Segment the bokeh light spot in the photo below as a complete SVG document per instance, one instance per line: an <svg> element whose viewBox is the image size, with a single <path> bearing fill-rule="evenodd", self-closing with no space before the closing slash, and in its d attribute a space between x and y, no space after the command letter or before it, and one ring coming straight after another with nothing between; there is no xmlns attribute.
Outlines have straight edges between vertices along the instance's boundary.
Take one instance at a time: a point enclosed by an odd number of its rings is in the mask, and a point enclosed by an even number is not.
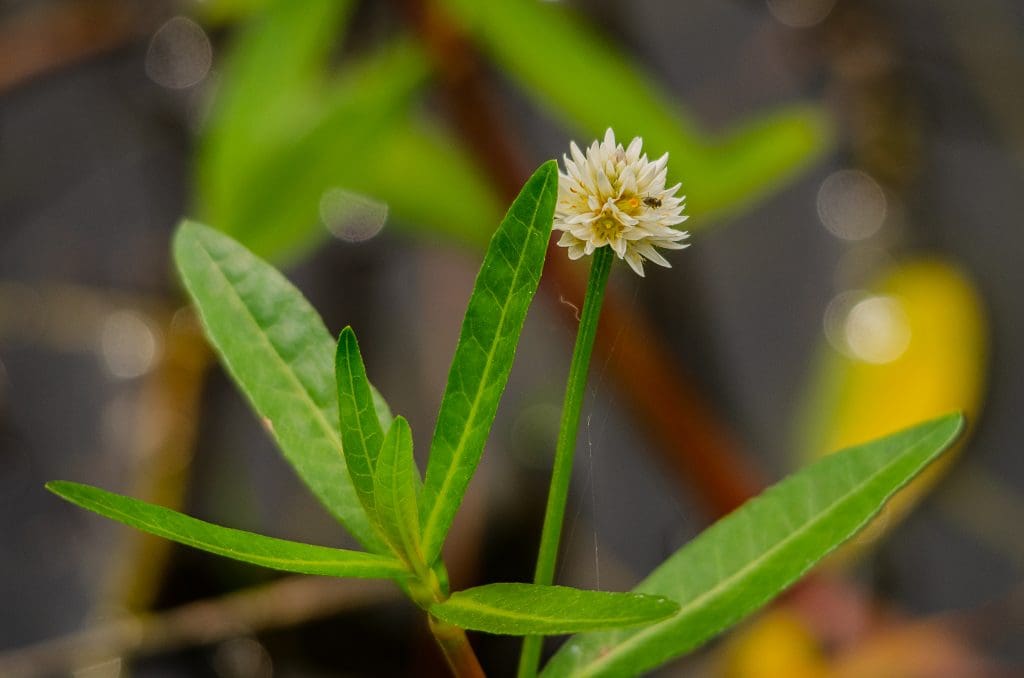
<svg viewBox="0 0 1024 678"><path fill-rule="evenodd" d="M342 188L331 188L324 193L321 199L319 209L322 222L335 237L350 242L359 242L369 240L381 232L387 219L389 210L388 205L365 196Z"/></svg>
<svg viewBox="0 0 1024 678"><path fill-rule="evenodd" d="M900 357L910 345L911 333L908 318L899 300L890 296L877 295L868 297L860 301L850 310L845 323L845 338L848 349L853 356L866 362L881 364L892 362Z"/></svg>
<svg viewBox="0 0 1024 678"><path fill-rule="evenodd" d="M817 195L817 211L822 224L833 234L843 239L853 241L865 239L875 234L884 223L887 212L887 200L883 188L871 177L862 171L846 169L833 173L822 182Z"/></svg>
<svg viewBox="0 0 1024 678"><path fill-rule="evenodd" d="M162 25L154 34L150 42L145 59L145 67L148 77L161 86L171 89L184 89L192 86L203 80L211 70L213 53L211 43L204 29L189 18L179 16L171 19Z"/></svg>
<svg viewBox="0 0 1024 678"><path fill-rule="evenodd" d="M153 368L160 355L161 349L161 341L159 335L151 326L148 320L138 312L130 310L122 310L112 313L104 319L101 329L100 344L101 353L109 373L118 379L129 379L141 376Z"/></svg>
<svg viewBox="0 0 1024 678"><path fill-rule="evenodd" d="M217 674L223 678L271 678L273 674L273 664L269 654L262 644L251 638L236 638L221 643L217 648L213 658L213 665Z"/></svg>

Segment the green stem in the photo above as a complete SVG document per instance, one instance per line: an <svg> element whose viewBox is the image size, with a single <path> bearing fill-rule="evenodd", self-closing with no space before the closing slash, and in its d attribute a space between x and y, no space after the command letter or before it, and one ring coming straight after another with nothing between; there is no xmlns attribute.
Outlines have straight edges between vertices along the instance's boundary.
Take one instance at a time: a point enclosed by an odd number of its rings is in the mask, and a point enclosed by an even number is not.
<svg viewBox="0 0 1024 678"><path fill-rule="evenodd" d="M534 579L536 584L551 585L553 581L571 476L582 403L586 388L589 365L605 290L614 255L609 245L597 249L594 253L576 341L569 373L555 455L551 482ZM518 672L519 678L531 678L537 674L543 640L542 636L529 636L524 639Z"/></svg>

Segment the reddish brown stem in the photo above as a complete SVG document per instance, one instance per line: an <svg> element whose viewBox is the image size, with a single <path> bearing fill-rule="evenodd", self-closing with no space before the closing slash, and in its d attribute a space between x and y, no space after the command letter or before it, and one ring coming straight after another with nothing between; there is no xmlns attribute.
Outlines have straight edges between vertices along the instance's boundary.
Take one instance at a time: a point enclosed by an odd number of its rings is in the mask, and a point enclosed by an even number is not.
<svg viewBox="0 0 1024 678"><path fill-rule="evenodd" d="M13 11L0 26L0 43L3 47L4 58L0 60L0 92L44 73L114 49L132 40L141 39L173 14L172 2L140 3L124 0L62 0L61 2L27 3L26 9Z"/></svg>
<svg viewBox="0 0 1024 678"><path fill-rule="evenodd" d="M437 641L453 674L457 678L485 678L485 674L469 642L464 630L441 621L430 615L429 619L431 631Z"/></svg>

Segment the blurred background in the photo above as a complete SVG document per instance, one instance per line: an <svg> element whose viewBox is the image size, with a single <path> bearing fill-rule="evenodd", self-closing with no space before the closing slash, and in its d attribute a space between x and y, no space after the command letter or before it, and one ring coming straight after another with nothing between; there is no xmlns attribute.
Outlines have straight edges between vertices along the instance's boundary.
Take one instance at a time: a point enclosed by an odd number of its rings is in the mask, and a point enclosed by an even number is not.
<svg viewBox="0 0 1024 678"><path fill-rule="evenodd" d="M821 455L954 409L966 410L973 427L957 455L904 490L868 530L765 612L695 655L663 668L663 676L1004 676L1024 674L1024 417L1024 305L1024 189L1024 5L1014 0L631 0L303 0L10 0L0 3L0 630L0 676L431 676L445 671L419 613L386 584L282 576L148 538L65 504L42 490L44 481L61 478L90 483L176 508L218 523L331 546L353 543L293 475L211 353L170 267L169 238L185 215L224 230L287 271L335 331L351 323L360 337L371 378L414 431L421 466L482 248L531 169L614 128L622 142L640 134L650 155L670 152L669 177L687 195L693 246L641 280L622 267L614 271L583 418L560 582L626 590L705 526L775 480ZM530 579L585 268L551 255L480 470L460 512L446 556L455 586ZM476 635L477 651L496 676L512 675L519 641Z"/></svg>

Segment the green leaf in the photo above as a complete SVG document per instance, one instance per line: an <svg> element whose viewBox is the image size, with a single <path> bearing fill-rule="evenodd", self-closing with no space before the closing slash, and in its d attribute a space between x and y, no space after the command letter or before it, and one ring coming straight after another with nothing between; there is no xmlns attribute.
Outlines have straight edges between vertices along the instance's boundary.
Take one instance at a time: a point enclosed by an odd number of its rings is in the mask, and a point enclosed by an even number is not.
<svg viewBox="0 0 1024 678"><path fill-rule="evenodd" d="M424 554L429 564L438 556L448 530L480 458L514 359L515 351L528 308L537 288L545 257L557 194L558 172L554 160L540 167L527 182L491 240L471 296L452 363L431 446L422 502Z"/></svg>
<svg viewBox="0 0 1024 678"><path fill-rule="evenodd" d="M367 154L360 164L351 166L345 176L338 176L341 185L387 203L392 220L389 224L434 241L441 237L483 251L505 207L486 177L474 163L458 141L442 130L421 120L406 119L397 121L382 131L373 153Z"/></svg>
<svg viewBox="0 0 1024 678"><path fill-rule="evenodd" d="M270 430L289 463L331 513L337 517L360 542L375 552L385 549L357 497L346 466L338 420L338 405L333 366L334 342L319 316L299 292L280 273L231 239L211 228L184 220L177 232L174 244L175 259L184 282L197 307L207 333L228 370Z"/></svg>
<svg viewBox="0 0 1024 678"><path fill-rule="evenodd" d="M284 260L303 254L327 236L328 232L321 221L320 206L323 195L328 189L347 185L347 178L359 173L364 159L375 153L378 141L388 128L404 117L416 94L427 79L429 62L413 42L397 41L384 47L349 69L318 107L319 113L314 120L291 134L286 145L237 178L243 197L218 224L257 254Z"/></svg>
<svg viewBox="0 0 1024 678"><path fill-rule="evenodd" d="M602 137L606 128L612 126L620 140L642 135L647 152L657 156L666 151L671 154L669 184L682 181L689 214L696 216L738 206L779 185L828 149L831 139L829 121L821 107L802 105L786 107L739 127L740 132L716 139L701 134L696 124L682 113L681 107L631 60L578 17L570 8L529 0L443 0L446 6L466 27L499 65L546 109L560 118L567 126L587 136L577 140L585 144Z"/></svg>
<svg viewBox="0 0 1024 678"><path fill-rule="evenodd" d="M665 621L637 631L622 631L576 636L563 646L543 671L543 676L634 676L692 650L766 603L867 523L878 512L886 500L950 446L963 430L963 416L955 414L933 420L869 443L838 452L789 477L711 527L671 557L634 590L666 596L680 603L680 610Z"/></svg>
<svg viewBox="0 0 1024 678"><path fill-rule="evenodd" d="M338 394L340 430L345 458L353 485L360 500L372 519L375 515L374 484L374 472L377 457L384 441L384 432L375 409L372 392L355 335L351 327L345 327L340 335L336 353L335 366Z"/></svg>
<svg viewBox="0 0 1024 678"><path fill-rule="evenodd" d="M263 0L267 5L242 27L220 69L219 84L209 120L203 130L197 162L197 189L204 219L276 262L302 253L327 235L316 216L322 191L336 187L353 190L387 203L395 225L419 233L443 235L463 244L484 247L505 206L456 140L439 126L424 125L422 112L405 105L405 86L415 86L425 74L426 59L403 39L353 64L345 64L346 73L335 83L330 82L329 58L351 13L352 1L318 0L300 4L289 0ZM271 195L256 199L262 189L251 183L271 184L274 165L287 165L280 174L308 173L297 185L308 194L299 201L285 195L280 186L272 186ZM249 208L247 203L279 199L294 203L301 210ZM338 157L358 158L357 162L338 162Z"/></svg>
<svg viewBox="0 0 1024 678"><path fill-rule="evenodd" d="M197 159L200 200L209 223L227 224L246 197L244 178L267 157L277 151L318 116L320 109L318 93L322 88L331 51L336 49L353 4L350 0L310 0L300 3L289 0L271 0L247 23L231 44L227 57L218 65L219 83L210 116L204 127Z"/></svg>
<svg viewBox="0 0 1024 678"><path fill-rule="evenodd" d="M65 481L47 483L47 489L76 505L140 530L192 547L230 558L278 570L308 574L342 577L371 578L400 578L409 574L401 563L393 558L362 552L324 547L288 541L211 524L165 508L89 486Z"/></svg>
<svg viewBox="0 0 1024 678"><path fill-rule="evenodd" d="M424 563L420 545L418 501L417 496L420 489L420 480L413 453L413 444L411 431L407 421L400 416L395 419L384 440L376 466L374 488L377 517L387 540L412 568Z"/></svg>
<svg viewBox="0 0 1024 678"><path fill-rule="evenodd" d="M663 619L680 609L675 602L660 596L583 590L570 587L515 583L501 583L487 585L456 592L447 601L430 606L430 614L445 622L465 629L505 635L556 635L584 631L639 626Z"/></svg>

